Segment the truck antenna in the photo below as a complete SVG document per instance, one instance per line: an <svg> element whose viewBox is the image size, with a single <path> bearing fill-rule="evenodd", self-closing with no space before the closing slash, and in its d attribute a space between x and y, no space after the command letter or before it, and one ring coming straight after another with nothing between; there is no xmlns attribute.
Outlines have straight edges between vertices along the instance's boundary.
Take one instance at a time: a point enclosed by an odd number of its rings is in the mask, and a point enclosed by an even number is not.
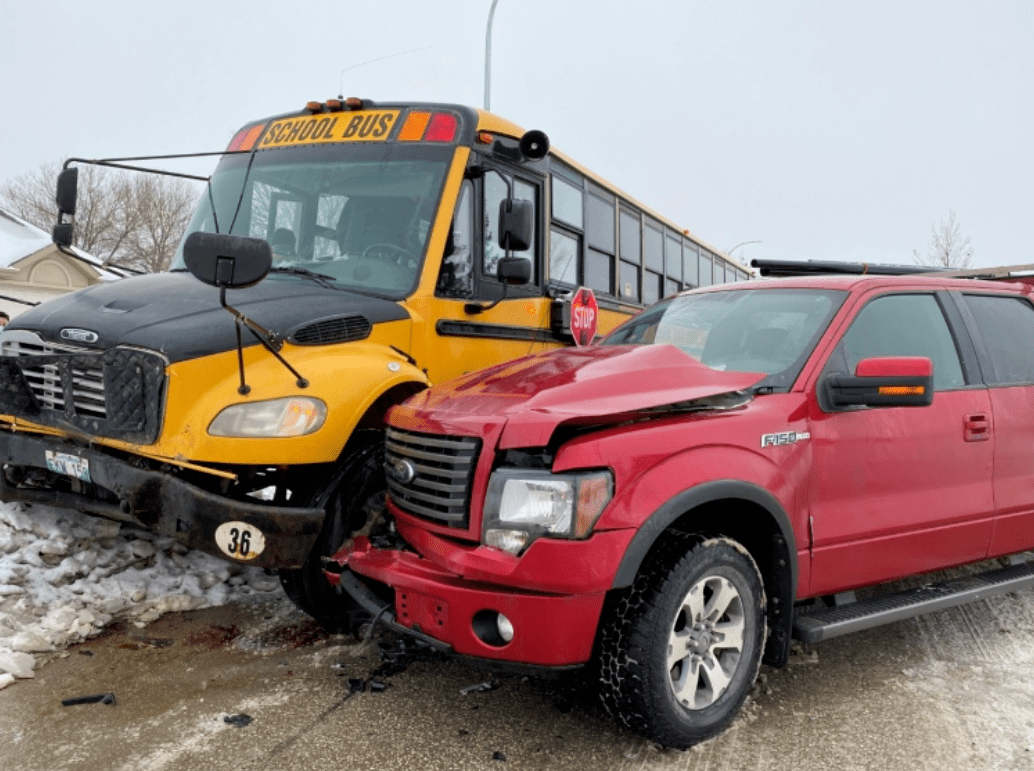
<svg viewBox="0 0 1034 771"><path fill-rule="evenodd" d="M372 63L399 56L406 54L429 49L435 47L432 45L411 49L387 55L345 67L341 72L339 78L339 99L343 99L343 76L344 72Z"/></svg>

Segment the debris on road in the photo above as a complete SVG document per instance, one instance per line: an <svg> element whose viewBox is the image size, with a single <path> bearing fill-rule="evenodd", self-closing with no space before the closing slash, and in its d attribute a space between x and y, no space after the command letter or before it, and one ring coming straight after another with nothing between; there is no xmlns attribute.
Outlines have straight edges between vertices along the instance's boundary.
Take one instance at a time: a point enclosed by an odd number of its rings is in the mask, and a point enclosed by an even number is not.
<svg viewBox="0 0 1034 771"><path fill-rule="evenodd" d="M223 722L238 727L244 727L248 725L253 721L252 717L244 713L240 713L235 715L228 715L223 718Z"/></svg>
<svg viewBox="0 0 1034 771"><path fill-rule="evenodd" d="M487 692L497 689L500 685L500 683L496 681L486 681L462 688L459 692L463 695L467 695L473 693Z"/></svg>
<svg viewBox="0 0 1034 771"><path fill-rule="evenodd" d="M109 705L115 705L116 701L115 695L111 692L97 694L70 698L62 700L62 706L72 706L85 704L98 703Z"/></svg>

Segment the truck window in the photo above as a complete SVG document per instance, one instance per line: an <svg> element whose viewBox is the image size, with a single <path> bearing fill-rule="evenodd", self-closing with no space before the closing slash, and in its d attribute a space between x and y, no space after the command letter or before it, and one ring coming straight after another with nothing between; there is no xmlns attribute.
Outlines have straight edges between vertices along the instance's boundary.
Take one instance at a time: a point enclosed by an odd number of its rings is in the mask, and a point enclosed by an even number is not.
<svg viewBox="0 0 1034 771"><path fill-rule="evenodd" d="M793 382L818 339L843 300L844 293L835 291L798 289L772 290L728 290L685 294L658 304L621 326L603 341L603 345L626 344L671 344L711 368L723 371L759 372L772 376L764 382L774 387L788 387Z"/></svg>
<svg viewBox="0 0 1034 771"><path fill-rule="evenodd" d="M965 386L965 380L956 344L936 297L931 294L902 294L878 297L867 304L858 314L833 355L830 367L853 373L858 363L865 358L888 356L922 356L930 358L933 362L935 390L943 390Z"/></svg>
<svg viewBox="0 0 1034 771"><path fill-rule="evenodd" d="M966 294L964 300L974 317L984 342L984 347L991 361L993 372L984 374L995 385L1034 383L1034 306L1023 298Z"/></svg>

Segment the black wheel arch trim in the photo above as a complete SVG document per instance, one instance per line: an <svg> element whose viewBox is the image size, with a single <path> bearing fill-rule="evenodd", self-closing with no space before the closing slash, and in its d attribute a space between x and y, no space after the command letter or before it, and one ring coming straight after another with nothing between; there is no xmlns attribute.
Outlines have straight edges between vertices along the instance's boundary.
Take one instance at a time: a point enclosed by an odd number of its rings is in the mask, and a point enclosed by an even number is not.
<svg viewBox="0 0 1034 771"><path fill-rule="evenodd" d="M777 667L785 665L789 656L793 618L793 608L798 582L798 567L795 536L788 516L780 503L770 492L754 484L740 480L715 480L686 490L671 498L654 511L639 528L628 546L613 580L612 589L621 589L631 586L645 558L657 540L674 522L693 509L719 500L736 499L748 501L762 508L777 525L779 533L773 536L773 565L759 565L768 586L768 578L777 583L767 610L771 633L767 642L764 658L765 663Z"/></svg>

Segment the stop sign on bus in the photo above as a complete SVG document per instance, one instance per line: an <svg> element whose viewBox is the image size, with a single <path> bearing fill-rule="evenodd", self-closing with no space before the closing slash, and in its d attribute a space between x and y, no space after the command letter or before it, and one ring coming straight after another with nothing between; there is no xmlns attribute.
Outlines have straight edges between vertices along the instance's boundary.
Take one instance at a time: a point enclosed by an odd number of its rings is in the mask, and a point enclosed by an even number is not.
<svg viewBox="0 0 1034 771"><path fill-rule="evenodd" d="M598 319L598 305L592 290L586 287L580 287L571 300L570 329L576 346L582 346L590 344L596 335Z"/></svg>

